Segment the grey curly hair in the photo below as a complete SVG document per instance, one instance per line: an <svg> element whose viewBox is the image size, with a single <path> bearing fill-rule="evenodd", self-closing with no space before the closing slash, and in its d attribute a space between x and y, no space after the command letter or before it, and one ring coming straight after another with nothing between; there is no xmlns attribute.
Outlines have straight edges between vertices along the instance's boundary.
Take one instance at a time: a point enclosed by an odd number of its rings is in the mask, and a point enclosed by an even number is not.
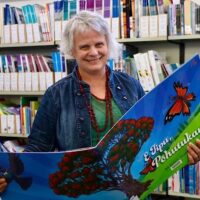
<svg viewBox="0 0 200 200"><path fill-rule="evenodd" d="M80 11L77 15L73 16L66 24L64 28L60 45L60 51L65 55L73 58L72 51L74 43L73 41L74 39L74 33L80 33L84 32L88 30L94 30L99 33L105 35L109 51L109 58L118 58L119 54L120 45L117 42L112 36L108 26L107 22L103 17L96 13L88 11Z"/></svg>

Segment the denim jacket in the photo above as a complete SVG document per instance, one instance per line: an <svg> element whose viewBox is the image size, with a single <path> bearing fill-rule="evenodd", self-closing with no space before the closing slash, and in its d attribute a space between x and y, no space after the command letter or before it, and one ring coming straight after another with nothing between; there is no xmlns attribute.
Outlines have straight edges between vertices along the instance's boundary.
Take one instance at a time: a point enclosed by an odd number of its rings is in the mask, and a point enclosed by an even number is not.
<svg viewBox="0 0 200 200"><path fill-rule="evenodd" d="M79 81L76 74L76 67L73 72L69 75L48 88L43 97L35 118L25 151L39 151L43 152L52 151L56 148L60 151L69 150L91 146L91 136L90 131L91 127L90 118L86 106L84 102L84 98L80 92ZM109 86L114 100L122 112L123 114L137 101L144 95L144 91L138 81L124 73L110 70L109 82ZM89 86L83 81L83 87L89 101L91 99Z"/></svg>

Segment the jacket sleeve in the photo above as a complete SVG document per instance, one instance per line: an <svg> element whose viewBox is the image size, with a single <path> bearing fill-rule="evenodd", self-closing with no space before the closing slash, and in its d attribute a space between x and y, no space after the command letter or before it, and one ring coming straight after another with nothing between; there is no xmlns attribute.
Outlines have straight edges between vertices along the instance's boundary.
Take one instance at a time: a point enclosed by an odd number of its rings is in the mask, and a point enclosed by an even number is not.
<svg viewBox="0 0 200 200"><path fill-rule="evenodd" d="M58 109L53 98L52 92L49 88L44 95L41 102L40 106L38 110L32 127L30 136L28 138L28 143L25 148L24 152L47 152L52 151L55 149L56 143L56 128L58 112Z"/></svg>

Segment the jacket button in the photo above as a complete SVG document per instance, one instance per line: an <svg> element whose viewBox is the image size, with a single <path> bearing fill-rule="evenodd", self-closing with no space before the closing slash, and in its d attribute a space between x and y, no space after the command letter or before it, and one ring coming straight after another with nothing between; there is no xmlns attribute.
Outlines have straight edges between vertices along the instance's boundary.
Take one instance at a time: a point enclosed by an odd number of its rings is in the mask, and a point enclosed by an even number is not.
<svg viewBox="0 0 200 200"><path fill-rule="evenodd" d="M116 89L121 90L121 87L119 86L116 87L118 88Z"/></svg>
<svg viewBox="0 0 200 200"><path fill-rule="evenodd" d="M86 135L85 132L81 132L80 135L81 137L82 135L82 137Z"/></svg>
<svg viewBox="0 0 200 200"><path fill-rule="evenodd" d="M127 97L125 96L122 98L125 100L127 100Z"/></svg>
<svg viewBox="0 0 200 200"><path fill-rule="evenodd" d="M80 119L79 117L80 121L84 121L84 117L80 117Z"/></svg>
<svg viewBox="0 0 200 200"><path fill-rule="evenodd" d="M81 96L81 93L79 92L75 93L78 95L76 96Z"/></svg>
<svg viewBox="0 0 200 200"><path fill-rule="evenodd" d="M78 104L78 108L82 109L84 106L83 104Z"/></svg>

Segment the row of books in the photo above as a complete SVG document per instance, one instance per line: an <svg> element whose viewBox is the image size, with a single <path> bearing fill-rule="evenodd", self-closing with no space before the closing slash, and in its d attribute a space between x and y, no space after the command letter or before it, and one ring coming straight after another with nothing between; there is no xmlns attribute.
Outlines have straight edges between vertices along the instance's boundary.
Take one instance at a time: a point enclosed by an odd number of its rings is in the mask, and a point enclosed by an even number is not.
<svg viewBox="0 0 200 200"><path fill-rule="evenodd" d="M0 91L44 91L50 86L54 83L63 78L67 76L67 74L71 73L77 62L73 59L67 59L58 52L52 52L52 58L44 57L46 56L27 54L20 54L16 56L10 55L4 55L0 56ZM158 84L166 77L174 71L178 66L178 64L168 64L166 58L165 54L152 50L147 51L149 52L141 53L137 53L132 56L134 58L128 57L124 59L120 58L118 60L114 59L108 59L108 65L114 70L125 72L132 76L140 81L145 91L147 92L154 88ZM23 62L18 62L18 60L23 60Z"/></svg>
<svg viewBox="0 0 200 200"><path fill-rule="evenodd" d="M61 40L62 31L68 19L81 10L87 10L99 13L106 19L112 32L114 37L118 38L137 37L142 36L146 37L147 31L151 37L163 36L167 36L167 15L160 11L158 15L154 15L154 17L144 17L140 22L142 6L141 0L102 0L55 0L44 5L36 4L26 4L21 7L17 7L11 4L7 4L3 7L0 7L0 20L0 31L1 43L27 43L47 41L54 41ZM141 25L141 22L145 24L145 26ZM141 30L142 34L138 34Z"/></svg>
<svg viewBox="0 0 200 200"><path fill-rule="evenodd" d="M54 36L53 35L54 31L53 30L54 25L53 27L54 12L53 3L49 3L44 5L34 4L35 5L28 4L21 7L12 6L8 4L1 8L0 14L3 20L1 25L3 29L2 34L2 43L27 43L47 41L52 41Z"/></svg>
<svg viewBox="0 0 200 200"><path fill-rule="evenodd" d="M150 91L151 90L157 85L166 77L172 73L173 71L177 69L179 65L177 64L171 64L167 63L166 56L163 52L157 53L159 52L152 50L150 50L144 53L138 53L133 55L134 59L132 66L132 72L135 73L136 71L138 79L146 92Z"/></svg>
<svg viewBox="0 0 200 200"><path fill-rule="evenodd" d="M0 55L0 91L44 91L51 85L59 80L64 77L73 70L73 68L76 64L74 59L67 59L63 56L59 52L52 52L52 56L50 57L39 55L26 54L8 55Z"/></svg>
<svg viewBox="0 0 200 200"><path fill-rule="evenodd" d="M3 7L0 8L0 19L5 19L0 21L0 33L1 43L27 43L47 41L60 41L65 24L72 16L81 10L87 10L99 13L106 19L109 24L110 30L115 38L135 38L139 37L143 38L152 37L160 37L169 35L192 34L196 34L200 33L200 6L197 0L178 0L174 1L152 0L81 0L77 1L73 0L55 0L44 5L34 4L27 4L21 7L21 8L7 4ZM169 22L169 26L167 25L167 21ZM170 30L166 30L168 26Z"/></svg>
<svg viewBox="0 0 200 200"><path fill-rule="evenodd" d="M166 6L163 0L121 0L121 6L119 19L121 27L120 38L128 38L137 37L141 38L152 37L160 37L167 36L167 14L164 9Z"/></svg>
<svg viewBox="0 0 200 200"><path fill-rule="evenodd" d="M169 29L169 35L185 35L196 34L200 34L200 2L196 3L192 0L179 0L181 1L177 1L172 4L169 5L168 9Z"/></svg>
<svg viewBox="0 0 200 200"><path fill-rule="evenodd" d="M18 105L5 101L4 102L0 101L0 133L3 134L12 134L27 136L30 134L31 127L37 111L39 106L39 102L37 98L38 97L21 97L20 100L20 104Z"/></svg>
<svg viewBox="0 0 200 200"><path fill-rule="evenodd" d="M119 15L121 28L120 37L123 38L140 37L142 38L164 36L171 35L177 35L200 34L200 2L197 0L173 0L169 1L161 0L121 0L121 8L122 6L120 17ZM167 20L168 22L169 25L167 25Z"/></svg>
<svg viewBox="0 0 200 200"><path fill-rule="evenodd" d="M179 171L175 173L172 177L169 178L168 183L168 191L171 192L184 193L200 195L200 166L199 161L197 164L193 165L188 165Z"/></svg>
<svg viewBox="0 0 200 200"><path fill-rule="evenodd" d="M0 73L17 72L52 72L50 71L59 72L67 72L67 73L71 72L72 68L76 63L74 59L68 59L64 56L58 51L56 51L51 53L51 56L46 56L35 54L22 54L10 55L12 54L4 55L0 55Z"/></svg>

